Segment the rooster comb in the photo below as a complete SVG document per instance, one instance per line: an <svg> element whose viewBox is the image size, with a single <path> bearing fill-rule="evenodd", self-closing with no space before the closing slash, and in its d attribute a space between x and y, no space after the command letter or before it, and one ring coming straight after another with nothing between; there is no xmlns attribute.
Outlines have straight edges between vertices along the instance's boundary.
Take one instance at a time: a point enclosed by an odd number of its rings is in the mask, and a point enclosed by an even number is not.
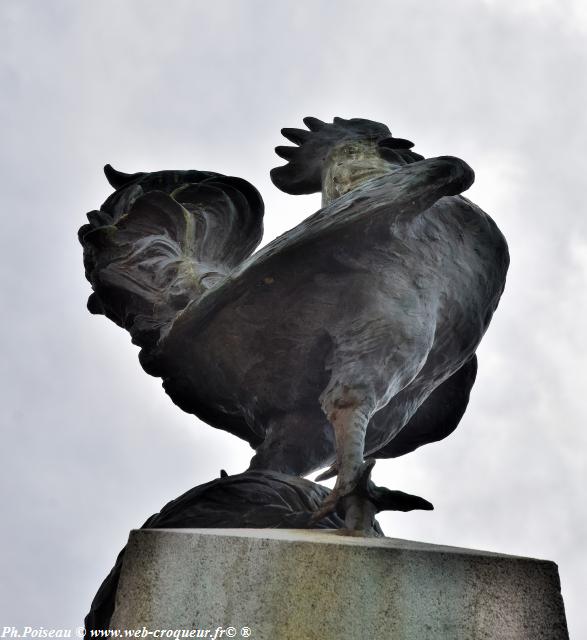
<svg viewBox="0 0 587 640"><path fill-rule="evenodd" d="M360 118L344 119L336 116L331 124L314 117L306 117L302 120L308 129L286 128L281 129L282 135L297 146L277 146L274 151L282 158L288 161L284 166L277 167L271 170L271 180L280 190L295 195L313 193L321 190L322 167L331 149L348 140L371 140L377 142L381 147L386 149L404 163L422 159L423 157L409 150L415 145L408 140L393 137L388 127L382 123Z"/></svg>

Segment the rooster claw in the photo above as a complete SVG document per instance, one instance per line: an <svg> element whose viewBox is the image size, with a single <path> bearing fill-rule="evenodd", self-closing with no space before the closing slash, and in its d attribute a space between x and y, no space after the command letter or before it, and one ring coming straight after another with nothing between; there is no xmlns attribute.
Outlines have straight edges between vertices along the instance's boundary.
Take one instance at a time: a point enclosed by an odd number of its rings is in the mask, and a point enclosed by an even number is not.
<svg viewBox="0 0 587 640"><path fill-rule="evenodd" d="M336 464L333 464L327 469L316 477L314 481L319 482L332 478L338 474L338 468Z"/></svg>
<svg viewBox="0 0 587 640"><path fill-rule="evenodd" d="M341 507L345 510L344 499L355 494L362 495L370 482L370 474L375 462L374 458L364 461L350 480L342 480L339 474L335 487L323 502L319 509L312 514L311 522L316 522ZM337 471L335 465L322 474L318 478L330 477Z"/></svg>
<svg viewBox="0 0 587 640"><path fill-rule="evenodd" d="M349 535L377 535L375 527L375 514L382 511L388 510L405 512L415 510L433 510L433 505L423 498L403 492L376 486L370 478L370 473L376 461L371 459L364 462L360 469L355 475L353 482L342 483L329 494L319 509L312 514L310 521L313 524L336 509L344 513L346 528L339 533Z"/></svg>
<svg viewBox="0 0 587 640"><path fill-rule="evenodd" d="M368 496L369 501L375 505L377 512L388 510L406 512L414 510L434 510L433 504L423 498L400 491L394 490L390 490L384 487L377 487L372 482Z"/></svg>

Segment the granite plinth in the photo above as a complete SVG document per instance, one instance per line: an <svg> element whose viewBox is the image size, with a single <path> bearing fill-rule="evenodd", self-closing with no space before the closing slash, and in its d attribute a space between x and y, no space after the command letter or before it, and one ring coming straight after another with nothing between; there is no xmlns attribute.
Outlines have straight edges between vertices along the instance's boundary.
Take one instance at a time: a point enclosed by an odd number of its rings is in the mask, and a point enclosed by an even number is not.
<svg viewBox="0 0 587 640"><path fill-rule="evenodd" d="M210 630L190 637L249 637L255 640L328 640L340 639L447 640L568 640L557 566L553 562L386 538L357 538L313 530L192 529L131 531L110 628L157 631Z"/></svg>

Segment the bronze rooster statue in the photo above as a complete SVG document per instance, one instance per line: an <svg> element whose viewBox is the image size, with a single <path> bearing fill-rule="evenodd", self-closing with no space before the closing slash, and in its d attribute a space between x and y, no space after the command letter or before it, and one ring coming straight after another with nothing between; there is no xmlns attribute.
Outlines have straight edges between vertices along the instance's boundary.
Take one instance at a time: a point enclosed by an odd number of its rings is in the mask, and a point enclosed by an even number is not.
<svg viewBox="0 0 587 640"><path fill-rule="evenodd" d="M283 129L282 134L296 145L275 148L288 163L270 172L275 186L292 195L322 191L322 209L253 254L262 236L263 201L254 187L244 180L202 170L123 174L106 165L106 177L116 190L80 230L87 276L94 290L88 304L92 312L101 313L129 331L135 344L141 346L140 363L149 374L162 377L165 390L178 406L216 428L223 429L247 441L256 451L249 468L302 476L328 466L337 483L313 514L313 522L341 508L348 533L373 532L375 512L382 509L432 508L424 499L374 486L368 477L376 458L398 457L451 434L463 415L476 374L476 350L502 295L509 259L505 239L491 218L461 194L473 184L474 173L465 162L450 155L426 159L411 150L411 142L393 137L386 125L368 120L334 118L333 124L305 117L306 129Z"/></svg>

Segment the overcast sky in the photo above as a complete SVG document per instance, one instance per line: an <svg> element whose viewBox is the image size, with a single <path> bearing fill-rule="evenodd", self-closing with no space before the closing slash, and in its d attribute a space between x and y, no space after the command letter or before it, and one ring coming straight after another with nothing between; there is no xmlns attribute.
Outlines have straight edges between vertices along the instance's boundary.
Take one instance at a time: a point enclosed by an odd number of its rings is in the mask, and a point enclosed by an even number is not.
<svg viewBox="0 0 587 640"><path fill-rule="evenodd" d="M586 407L587 224L585 213L587 12L574 2L470 1L431 2L285 1L117 1L3 0L0 6L0 40L2 227L0 238L2 320L0 382L2 396L0 625L77 626L132 528L186 489L214 478L222 467L233 473L244 470L252 453L242 441L206 426L174 407L156 380L142 372L127 334L104 318L90 315L84 307L89 291L75 234L87 211L98 207L111 191L100 170L107 161L124 171L190 168L217 171L246 178L261 190L267 207L265 242L319 208L319 196L295 197L280 193L269 181L268 169L283 162L272 153L282 126L301 126L301 117L364 117L387 123L395 135L412 139L421 155L458 155L474 167L478 180L467 195L493 216L509 241L512 263L504 297L479 351L479 375L466 416L454 436L397 461L378 461L375 480L433 501L436 511L382 516L383 529L391 536L552 559L559 565L572 638L587 637L584 597L587 592L586 517L587 456Z"/></svg>

